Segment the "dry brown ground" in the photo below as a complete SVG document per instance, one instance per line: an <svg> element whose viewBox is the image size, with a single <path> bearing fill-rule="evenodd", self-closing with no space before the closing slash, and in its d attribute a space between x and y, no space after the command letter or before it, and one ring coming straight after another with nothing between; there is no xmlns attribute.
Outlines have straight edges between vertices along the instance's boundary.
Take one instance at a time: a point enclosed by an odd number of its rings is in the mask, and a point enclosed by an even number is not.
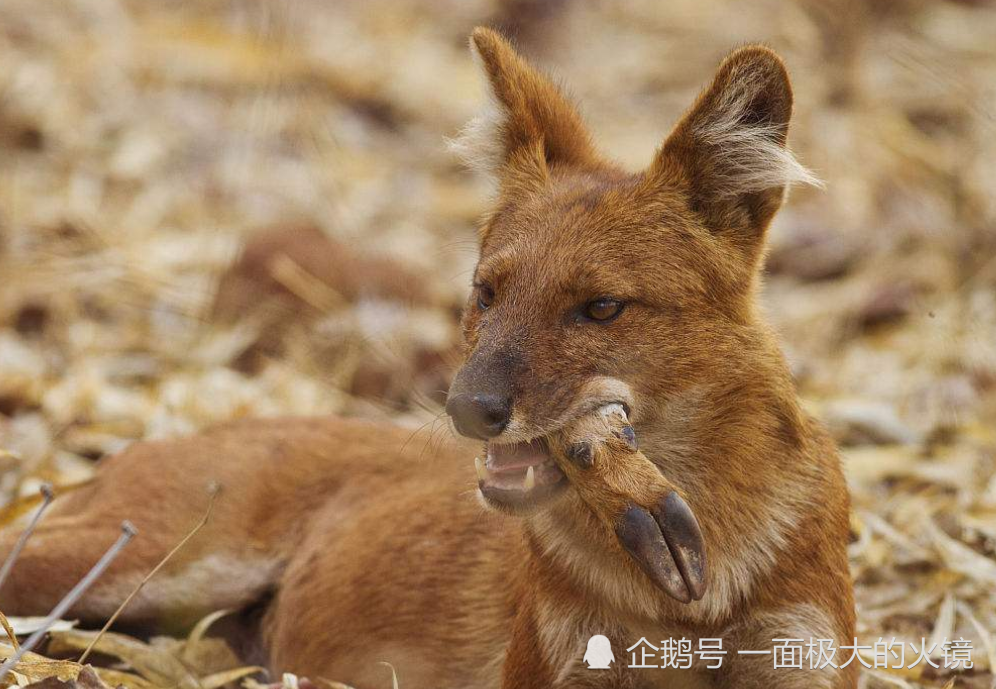
<svg viewBox="0 0 996 689"><path fill-rule="evenodd" d="M768 310L782 332L806 402L828 421L842 445L854 494L852 562L857 585L862 640L971 638L976 670L958 675L955 686L991 687L996 660L996 106L996 10L985 1L872 0L750 1L336 0L224 1L8 0L0 4L0 437L3 501L34 493L41 480L67 485L92 475L93 460L139 438L174 436L235 416L337 412L389 418L414 426L434 420L456 339L455 318L473 259L473 224L485 205L483 187L455 163L442 144L472 114L482 95L466 50L466 34L478 22L514 31L522 48L571 84L605 150L634 168L643 164L726 50L746 40L763 40L784 54L795 81L798 113L792 137L796 152L828 183L825 190L799 190L775 223L766 296ZM266 274L281 303L249 318L237 298L212 303L220 277L252 230L273 225L301 228L283 261L242 266L246 275ZM947 686L953 675L920 665L907 673L866 672L868 686ZM309 317L286 319L283 309L304 303ZM328 276L321 261L352 268ZM335 239L326 247L310 226Z"/></svg>

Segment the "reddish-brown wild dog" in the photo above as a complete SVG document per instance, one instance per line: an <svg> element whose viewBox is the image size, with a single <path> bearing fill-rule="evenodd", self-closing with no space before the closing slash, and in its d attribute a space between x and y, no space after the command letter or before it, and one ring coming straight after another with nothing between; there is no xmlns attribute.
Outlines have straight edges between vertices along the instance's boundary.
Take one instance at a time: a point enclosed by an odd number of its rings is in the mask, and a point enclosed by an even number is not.
<svg viewBox="0 0 996 689"><path fill-rule="evenodd" d="M489 107L455 143L464 157L496 180L496 201L480 232L480 257L464 319L466 359L451 388L446 408L462 436L424 457L425 440L405 430L334 418L239 421L185 440L139 443L102 463L96 481L57 499L0 593L0 610L17 615L46 613L116 538L122 517L134 521L141 534L71 613L90 622L105 619L204 513L210 481L223 485L211 521L132 602L121 620L132 624L177 625L215 609L267 603L262 628L271 669L348 682L361 689L388 686L383 660L395 666L402 688L672 687L807 688L856 686L856 661L843 670L773 669L772 656L738 654L737 650L771 650L774 638L829 639L848 645L854 633L854 608L846 556L848 497L834 446L820 427L802 411L781 351L755 306L767 228L791 183L814 181L785 148L793 97L784 65L771 50L751 45L732 53L644 171L631 175L600 156L574 106L495 32L478 28L471 44L489 85ZM720 669L632 669L626 649L637 640L721 638L727 654ZM588 639L597 633L610 638L616 659L609 670L590 670L582 663ZM7 531L0 548L9 552L18 532Z"/></svg>

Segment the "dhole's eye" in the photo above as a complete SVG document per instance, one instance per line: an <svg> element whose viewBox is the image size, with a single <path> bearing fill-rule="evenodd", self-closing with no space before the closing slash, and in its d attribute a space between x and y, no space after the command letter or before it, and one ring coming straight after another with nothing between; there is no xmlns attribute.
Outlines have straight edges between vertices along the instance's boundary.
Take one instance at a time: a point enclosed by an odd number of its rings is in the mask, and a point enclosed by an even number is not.
<svg viewBox="0 0 996 689"><path fill-rule="evenodd" d="M623 302L610 298L600 298L587 303L583 310L586 317L594 321L605 322L612 320L620 314L624 307Z"/></svg>
<svg viewBox="0 0 996 689"><path fill-rule="evenodd" d="M489 286L481 284L482 285L477 285L477 305L481 310L485 310L491 306L494 300L494 291Z"/></svg>

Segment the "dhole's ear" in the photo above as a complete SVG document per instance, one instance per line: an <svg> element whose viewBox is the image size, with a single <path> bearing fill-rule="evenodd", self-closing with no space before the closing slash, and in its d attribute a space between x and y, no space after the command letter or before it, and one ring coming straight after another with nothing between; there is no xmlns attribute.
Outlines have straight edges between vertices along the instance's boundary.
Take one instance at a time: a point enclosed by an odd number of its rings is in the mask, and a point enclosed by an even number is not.
<svg viewBox="0 0 996 689"><path fill-rule="evenodd" d="M598 161L589 134L576 109L550 80L527 63L500 34L490 29L478 27L471 36L471 50L484 73L488 94L488 103L484 112L469 123L451 146L470 166L485 173L505 187L544 181L551 166L563 165L590 166Z"/></svg>
<svg viewBox="0 0 996 689"><path fill-rule="evenodd" d="M721 65L711 85L704 91L668 137L647 174L648 181L655 185L679 186L687 194L693 210L700 213L708 227L716 233L728 236L753 257L758 256L766 228L781 204L787 187L793 183L819 184L818 180L796 160L786 146L793 101L789 79L782 61L773 51L761 46L748 46L733 52Z"/></svg>

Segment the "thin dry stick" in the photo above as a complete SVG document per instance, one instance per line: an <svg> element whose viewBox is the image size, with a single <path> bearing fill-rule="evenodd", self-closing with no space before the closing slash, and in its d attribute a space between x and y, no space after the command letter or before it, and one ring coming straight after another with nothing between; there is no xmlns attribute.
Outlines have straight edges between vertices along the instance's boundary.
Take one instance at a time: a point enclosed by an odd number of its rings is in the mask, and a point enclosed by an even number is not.
<svg viewBox="0 0 996 689"><path fill-rule="evenodd" d="M202 518L184 538L171 550L165 556L139 583L121 604L88 645L78 660L78 664L84 664L98 642L109 629L124 610L141 590L180 549L207 524L217 495L219 491L217 484L212 484L209 488L210 496L208 505Z"/></svg>
<svg viewBox="0 0 996 689"><path fill-rule="evenodd" d="M21 534L13 549L12 549L0 570L0 589L1 589L21 551L32 534L48 506L52 501L54 496L52 487L49 483L45 483L40 486L39 492L41 493L43 501L30 522Z"/></svg>
<svg viewBox="0 0 996 689"><path fill-rule="evenodd" d="M126 520L121 525L122 532L118 539L105 553L91 569L55 607L37 630L31 635L14 655L0 666L0 681L4 678L11 669L16 666L25 653L31 651L48 631L54 622L60 619L77 601L85 592L102 574L135 535L137 531L133 525Z"/></svg>

